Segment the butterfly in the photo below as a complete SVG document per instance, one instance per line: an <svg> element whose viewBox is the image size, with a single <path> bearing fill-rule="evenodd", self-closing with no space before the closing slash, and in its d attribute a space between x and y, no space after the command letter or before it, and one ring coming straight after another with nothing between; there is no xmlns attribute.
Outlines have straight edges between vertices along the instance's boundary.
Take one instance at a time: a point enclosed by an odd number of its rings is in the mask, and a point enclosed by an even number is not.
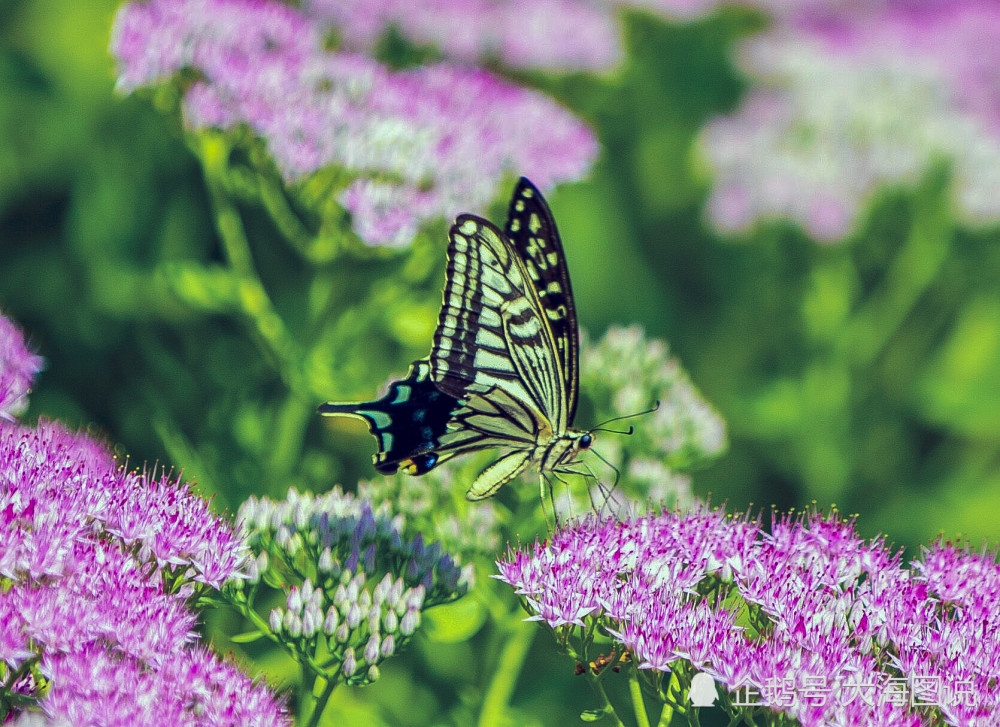
<svg viewBox="0 0 1000 727"><path fill-rule="evenodd" d="M537 188L524 177L515 186L503 232L486 219L465 213L450 228L443 302L429 357L413 362L405 378L391 383L387 394L374 402L322 404L320 413L364 418L380 447L373 460L377 470L385 475L401 470L417 476L456 456L484 449L499 449L502 455L479 474L466 494L469 500L486 499L531 466L540 469L542 490L546 473L573 473L578 454L592 445L592 432L571 428L578 402L579 332L568 272L561 241L549 207Z"/></svg>

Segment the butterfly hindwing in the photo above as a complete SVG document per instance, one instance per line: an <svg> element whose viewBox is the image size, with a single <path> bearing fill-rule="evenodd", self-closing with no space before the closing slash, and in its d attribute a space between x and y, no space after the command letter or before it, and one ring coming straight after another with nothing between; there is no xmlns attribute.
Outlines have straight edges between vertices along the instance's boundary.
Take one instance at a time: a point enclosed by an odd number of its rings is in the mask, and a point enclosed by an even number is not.
<svg viewBox="0 0 1000 727"><path fill-rule="evenodd" d="M578 325L568 270L559 234L552 214L543 196L529 180L522 177L515 188L509 207L505 232L520 256L538 296L542 309L545 313L559 355L567 399L568 421L572 422L577 405L579 348Z"/></svg>
<svg viewBox="0 0 1000 727"><path fill-rule="evenodd" d="M365 420L378 442L379 451L374 457L376 469L383 474L391 474L401 467L413 474L422 474L457 454L495 445L480 432L466 429L463 436L458 436L453 424L458 413L465 409L461 401L439 390L430 379L430 365L426 358L412 363L406 378L391 383L387 394L377 401L356 403L327 403L320 406L319 411L326 415L341 414L359 417Z"/></svg>

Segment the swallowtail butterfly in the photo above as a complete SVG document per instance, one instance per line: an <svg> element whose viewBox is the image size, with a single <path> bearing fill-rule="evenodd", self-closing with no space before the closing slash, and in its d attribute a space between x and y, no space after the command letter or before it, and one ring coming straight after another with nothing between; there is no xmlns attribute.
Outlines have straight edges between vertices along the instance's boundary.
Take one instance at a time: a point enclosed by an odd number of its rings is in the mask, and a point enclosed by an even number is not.
<svg viewBox="0 0 1000 727"><path fill-rule="evenodd" d="M502 455L476 478L466 496L471 500L485 499L532 465L545 472L571 472L578 453L592 445L592 433L571 428L578 400L578 327L568 272L559 235L546 201L531 182L522 177L513 192L505 231L479 216L460 215L450 229L447 268L442 305L430 355L413 363L406 378L393 382L384 398L364 403L326 403L319 408L324 415L347 415L363 418L378 441L379 451L373 458L377 471L388 475L400 469L418 476L454 456L483 449L501 449Z"/></svg>

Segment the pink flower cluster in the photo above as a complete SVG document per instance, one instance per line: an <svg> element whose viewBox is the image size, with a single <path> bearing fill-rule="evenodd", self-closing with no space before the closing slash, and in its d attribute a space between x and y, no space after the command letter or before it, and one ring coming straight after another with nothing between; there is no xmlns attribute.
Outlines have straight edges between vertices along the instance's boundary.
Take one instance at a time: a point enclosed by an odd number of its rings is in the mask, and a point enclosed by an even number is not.
<svg viewBox="0 0 1000 727"><path fill-rule="evenodd" d="M633 518L625 522L589 519L557 532L550 543L511 553L498 564L500 579L514 587L533 616L553 628L587 627L595 618L609 636L630 652L640 668L665 672L682 659L737 696L751 689L757 704L794 717L805 725L852 724L884 725L983 724L1000 701L1000 568L994 554L976 554L938 542L907 569L881 540L862 541L849 521L815 515L775 519L768 534L757 522L702 508L683 514L672 512ZM898 700L903 685L915 696L918 707Z"/></svg>
<svg viewBox="0 0 1000 727"><path fill-rule="evenodd" d="M613 66L621 58L621 42L612 4L574 0L538 0L528 3L511 0L434 0L416 3L399 0L309 0L307 10L336 29L347 47L362 52L372 51L389 27L393 27L414 44L436 46L448 57L468 64L496 58L507 66L564 70L577 69L604 69Z"/></svg>
<svg viewBox="0 0 1000 727"><path fill-rule="evenodd" d="M52 685L43 703L51 724L87 725L96 724L118 727L177 725L290 725L291 721L279 712L272 694L240 672L233 664L221 660L207 648L198 646L167 652L155 671L151 671L148 662L117 653L92 643L74 652L56 653L44 660L42 672Z"/></svg>
<svg viewBox="0 0 1000 727"><path fill-rule="evenodd" d="M369 244L403 245L410 241L422 221L483 208L494 198L503 176L514 172L529 176L542 188L581 177L597 154L597 142L588 127L546 96L503 80L483 70L442 63L396 72L366 56L324 49L322 21L303 11L268 0L154 0L126 4L116 18L111 47L120 64L119 88L125 91L164 82L185 69L199 76L185 91L184 108L189 127L230 129L244 125L263 140L288 183L328 166L342 167L354 178L337 199L352 215L355 232Z"/></svg>
<svg viewBox="0 0 1000 727"><path fill-rule="evenodd" d="M197 645L196 616L186 602L198 583L217 587L246 563L246 547L232 529L213 515L204 500L168 477L125 472L102 443L44 420L36 428L0 423L0 580L8 586L0 590L0 660L10 669L43 679L49 686L38 706L52 723L91 724L98 713L104 725L231 724L281 725L289 722L271 691ZM176 591L165 588L165 570L181 577Z"/></svg>
<svg viewBox="0 0 1000 727"><path fill-rule="evenodd" d="M113 726L177 724L218 725L289 725L280 703L269 690L197 644L196 616L186 601L198 588L218 587L246 564L247 547L230 527L211 513L207 502L168 476L126 472L102 443L43 420L35 427L0 422L0 671L20 676L4 687L19 693L19 702L42 695L38 705L50 724L97 724Z"/></svg>
<svg viewBox="0 0 1000 727"><path fill-rule="evenodd" d="M562 71L573 70L601 71L614 67L623 56L617 12L623 7L642 8L676 20L700 17L723 4L720 0L535 0L529 3L522 0L427 0L417 3L400 0L310 0L305 4L308 11L332 25L348 48L370 53L390 27L417 46L434 46L446 57L468 63L498 60L506 66Z"/></svg>

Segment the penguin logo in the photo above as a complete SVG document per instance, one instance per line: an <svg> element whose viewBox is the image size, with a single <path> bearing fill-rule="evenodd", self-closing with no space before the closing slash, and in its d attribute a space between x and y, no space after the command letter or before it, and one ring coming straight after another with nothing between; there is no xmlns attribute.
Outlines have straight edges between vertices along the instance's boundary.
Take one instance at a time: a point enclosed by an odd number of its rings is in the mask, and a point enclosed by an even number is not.
<svg viewBox="0 0 1000 727"><path fill-rule="evenodd" d="M718 697L714 680L710 675L703 673L697 673L693 677L689 695L692 706L697 707L709 707L713 706Z"/></svg>

